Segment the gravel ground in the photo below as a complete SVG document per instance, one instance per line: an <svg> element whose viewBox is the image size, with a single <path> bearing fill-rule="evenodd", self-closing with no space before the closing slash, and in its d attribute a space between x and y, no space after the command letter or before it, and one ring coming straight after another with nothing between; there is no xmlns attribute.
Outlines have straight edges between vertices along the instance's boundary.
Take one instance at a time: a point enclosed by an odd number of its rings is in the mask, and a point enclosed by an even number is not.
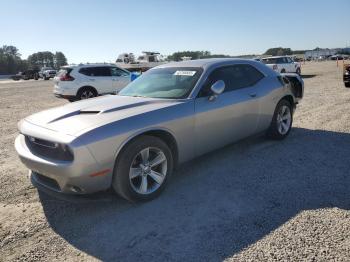
<svg viewBox="0 0 350 262"><path fill-rule="evenodd" d="M28 181L26 168L18 160L12 145L17 134L16 124L22 118L37 111L67 103L52 96L52 81L0 82L1 137L0 152L0 261L36 260L55 261L61 260L146 261L269 261L277 260L290 261L350 261L350 161L350 90L343 87L340 68L335 67L335 62L306 63L303 67L305 86L305 98L299 106L294 118L294 128L287 139L279 142L269 141L261 137L246 140L206 155L182 166L177 170L167 188L157 200L142 204L131 204L115 196L109 191L69 202L54 198L38 191Z"/></svg>

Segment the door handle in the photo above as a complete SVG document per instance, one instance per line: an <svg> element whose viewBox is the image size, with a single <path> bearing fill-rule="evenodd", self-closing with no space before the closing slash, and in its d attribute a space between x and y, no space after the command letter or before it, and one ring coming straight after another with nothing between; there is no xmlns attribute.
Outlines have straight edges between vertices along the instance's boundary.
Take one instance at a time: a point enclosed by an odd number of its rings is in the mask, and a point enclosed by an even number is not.
<svg viewBox="0 0 350 262"><path fill-rule="evenodd" d="M253 98L257 96L257 94L256 93L252 93L248 95Z"/></svg>

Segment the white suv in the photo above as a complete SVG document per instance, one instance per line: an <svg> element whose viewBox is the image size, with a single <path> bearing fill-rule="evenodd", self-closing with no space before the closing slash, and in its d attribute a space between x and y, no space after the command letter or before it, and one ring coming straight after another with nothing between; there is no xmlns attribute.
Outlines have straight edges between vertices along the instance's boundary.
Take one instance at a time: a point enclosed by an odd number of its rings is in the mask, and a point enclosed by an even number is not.
<svg viewBox="0 0 350 262"><path fill-rule="evenodd" d="M65 98L72 102L77 100L86 99L100 95L109 94L114 94L126 86L131 80L131 73L112 64L82 64L75 66L63 66L54 79L54 93L56 97Z"/></svg>
<svg viewBox="0 0 350 262"><path fill-rule="evenodd" d="M292 58L287 56L272 56L274 57L270 57L262 58L261 61L262 62L274 70L280 73L296 73L300 75L301 73L301 68L299 63L295 62L294 62Z"/></svg>

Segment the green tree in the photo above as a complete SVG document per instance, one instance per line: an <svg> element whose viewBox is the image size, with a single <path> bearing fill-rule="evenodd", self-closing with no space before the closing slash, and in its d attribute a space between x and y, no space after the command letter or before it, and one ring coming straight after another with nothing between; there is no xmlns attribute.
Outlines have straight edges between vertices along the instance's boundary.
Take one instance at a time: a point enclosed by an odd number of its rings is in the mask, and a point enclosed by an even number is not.
<svg viewBox="0 0 350 262"><path fill-rule="evenodd" d="M56 69L59 69L60 67L68 64L67 60L65 56L62 52L57 51L54 56L54 65Z"/></svg>
<svg viewBox="0 0 350 262"><path fill-rule="evenodd" d="M15 73L19 70L21 63L21 56L18 50L15 46L11 46L3 45L0 49L0 74L11 74Z"/></svg>
<svg viewBox="0 0 350 262"><path fill-rule="evenodd" d="M267 50L264 54L265 55L277 56L288 55L292 55L293 53L291 49L290 48L286 48L279 47L275 48L271 48Z"/></svg>
<svg viewBox="0 0 350 262"><path fill-rule="evenodd" d="M31 68L36 69L43 67L54 67L54 55L52 52L46 51L42 51L44 52L38 52L33 54L28 57L28 63Z"/></svg>

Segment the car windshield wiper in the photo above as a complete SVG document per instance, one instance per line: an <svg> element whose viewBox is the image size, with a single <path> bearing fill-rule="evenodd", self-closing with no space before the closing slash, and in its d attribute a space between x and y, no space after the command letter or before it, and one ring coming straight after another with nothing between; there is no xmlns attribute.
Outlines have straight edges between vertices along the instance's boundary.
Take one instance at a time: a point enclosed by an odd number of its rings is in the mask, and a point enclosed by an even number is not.
<svg viewBox="0 0 350 262"><path fill-rule="evenodd" d="M141 97L146 98L146 96L136 95L132 95L132 97Z"/></svg>

